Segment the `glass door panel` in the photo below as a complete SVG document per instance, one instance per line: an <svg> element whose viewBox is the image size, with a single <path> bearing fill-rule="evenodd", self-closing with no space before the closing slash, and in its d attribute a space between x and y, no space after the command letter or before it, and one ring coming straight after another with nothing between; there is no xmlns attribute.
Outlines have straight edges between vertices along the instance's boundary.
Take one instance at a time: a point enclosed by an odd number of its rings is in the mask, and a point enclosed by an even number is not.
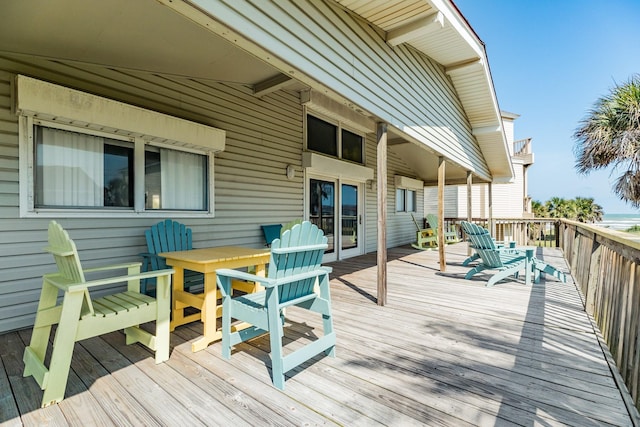
<svg viewBox="0 0 640 427"><path fill-rule="evenodd" d="M324 253L331 253L335 252L335 224L334 222L336 205L335 200L336 196L335 191L335 183L311 178L310 183L309 202L310 200L309 211L309 220L318 227L323 230L328 239L328 248Z"/></svg>
<svg viewBox="0 0 640 427"><path fill-rule="evenodd" d="M358 200L358 188L356 185L346 184L341 184L341 249L343 250L355 248L358 246L358 228L359 223Z"/></svg>

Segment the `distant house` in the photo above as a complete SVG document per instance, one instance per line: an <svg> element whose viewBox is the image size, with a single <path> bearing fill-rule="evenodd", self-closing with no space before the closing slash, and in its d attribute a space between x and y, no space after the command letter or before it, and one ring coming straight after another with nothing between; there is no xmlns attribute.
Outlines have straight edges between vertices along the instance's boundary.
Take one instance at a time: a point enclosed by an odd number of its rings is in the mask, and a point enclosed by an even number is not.
<svg viewBox="0 0 640 427"><path fill-rule="evenodd" d="M43 274L55 268L45 251L48 221L56 218L70 233L86 266L136 259L145 248L144 230L165 217L179 220L193 229L195 247L238 245L265 247L260 226L303 218L318 223L332 240L327 262L413 242L416 231L410 215L424 217L424 183L437 183L439 166L446 182L463 182L470 173L478 183L513 179L514 172L483 44L451 1L378 0L366 2L324 0L270 1L216 0L116 0L92 2L81 0L7 0L2 3L0 38L0 332L32 325Z"/></svg>
<svg viewBox="0 0 640 427"><path fill-rule="evenodd" d="M531 201L528 192L527 170L534 162L531 138L514 141L514 122L520 115L503 111L501 115L514 171L514 176L511 182L503 183L496 181L489 185L485 183L472 185L471 211L474 218L487 219L491 217L496 218L532 218ZM447 185L444 191L444 207L445 217L452 218L467 218L468 206L468 185ZM425 187L425 213L437 212L437 187Z"/></svg>

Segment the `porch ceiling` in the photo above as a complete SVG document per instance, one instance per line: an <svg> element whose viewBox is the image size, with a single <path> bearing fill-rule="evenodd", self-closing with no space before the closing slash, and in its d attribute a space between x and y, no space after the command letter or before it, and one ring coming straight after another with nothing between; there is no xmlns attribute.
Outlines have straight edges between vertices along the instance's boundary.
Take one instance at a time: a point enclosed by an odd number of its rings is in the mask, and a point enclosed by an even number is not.
<svg viewBox="0 0 640 427"><path fill-rule="evenodd" d="M98 1L74 0L55 1L43 0L11 0L2 3L2 24L0 28L0 52L27 54L43 57L167 75L173 75L205 80L242 84L250 86L269 79L280 73L276 69L210 32L154 0L120 0Z"/></svg>
<svg viewBox="0 0 640 427"><path fill-rule="evenodd" d="M58 60L70 64L91 64L117 69L142 71L160 75L180 76L205 81L213 81L244 85L257 92L284 87L291 90L303 90L309 87L295 80L278 81L282 74L277 68L190 20L156 0L114 0L95 2L83 0L68 0L52 2L48 0L10 0L2 3L3 16L0 28L0 53L14 57L26 55ZM451 78L472 126L478 133L476 137L494 178L511 177L512 171L495 96L482 44L449 2L438 1L376 0L363 2L358 0L338 0L341 5L366 19L386 32L388 41L409 43L442 64ZM415 144L409 143L390 148L409 164L425 182L435 182L438 154ZM447 170L447 183L464 182L466 170L451 162ZM443 26L428 23L439 16L438 11L444 14ZM403 137L392 134L390 138Z"/></svg>

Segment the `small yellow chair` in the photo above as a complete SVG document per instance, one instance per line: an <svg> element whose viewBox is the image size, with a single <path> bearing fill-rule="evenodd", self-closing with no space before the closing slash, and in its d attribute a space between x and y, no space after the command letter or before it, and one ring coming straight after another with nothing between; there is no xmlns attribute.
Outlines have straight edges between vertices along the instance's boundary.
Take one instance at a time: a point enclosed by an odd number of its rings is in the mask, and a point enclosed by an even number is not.
<svg viewBox="0 0 640 427"><path fill-rule="evenodd" d="M42 407L63 401L75 342L124 328L127 344L139 342L154 350L156 363L165 362L169 356L170 284L172 268L140 274L140 263L121 264L89 269L82 268L75 244L66 231L55 221L50 221L48 235L49 246L45 250L53 254L59 272L43 275L43 284L30 344L25 350L23 358L25 365L24 376L33 376L43 391ZM127 291L92 300L89 290L99 286L117 284L128 283ZM157 281L156 299L140 292L140 280L155 277ZM57 325L49 367L44 364L52 325ZM155 335L143 330L137 325L155 320ZM126 275L104 278L104 273L112 270L126 270ZM85 273L98 273L101 277L87 282ZM59 290L63 292L62 304L57 304Z"/></svg>

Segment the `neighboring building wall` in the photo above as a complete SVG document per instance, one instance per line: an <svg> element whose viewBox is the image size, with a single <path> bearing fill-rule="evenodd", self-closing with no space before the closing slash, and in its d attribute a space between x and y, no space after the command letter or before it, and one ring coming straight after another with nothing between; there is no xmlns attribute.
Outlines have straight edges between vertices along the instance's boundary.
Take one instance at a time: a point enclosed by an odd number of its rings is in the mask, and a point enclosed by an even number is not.
<svg viewBox="0 0 640 427"><path fill-rule="evenodd" d="M512 159L512 163L514 171L514 180L509 183L492 185L492 197L493 201L492 214L494 218L522 218L526 216L525 203L525 181L526 166L521 158L514 156L514 120L519 116L513 113L503 112L503 123L505 134ZM454 218L467 218L467 185L450 186L445 184L444 201L444 216ZM472 189L472 217L479 218L489 218L489 193L488 184L473 184ZM426 213L437 212L438 207L437 196L437 187L425 187L425 202L424 209Z"/></svg>

